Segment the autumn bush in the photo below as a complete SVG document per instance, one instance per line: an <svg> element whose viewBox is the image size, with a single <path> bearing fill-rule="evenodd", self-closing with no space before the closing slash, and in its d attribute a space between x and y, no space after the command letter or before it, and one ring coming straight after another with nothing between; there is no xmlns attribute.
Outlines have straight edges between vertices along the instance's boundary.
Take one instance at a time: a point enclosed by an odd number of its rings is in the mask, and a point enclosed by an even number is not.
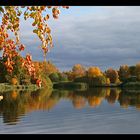
<svg viewBox="0 0 140 140"><path fill-rule="evenodd" d="M93 77L83 76L85 77L80 77L75 79L74 82L80 82L87 83L90 87L97 86L109 85L110 83L109 79L104 76L99 76Z"/></svg>
<svg viewBox="0 0 140 140"><path fill-rule="evenodd" d="M52 82L48 76L44 77L41 78L42 82L42 86L45 87L52 87Z"/></svg>
<svg viewBox="0 0 140 140"><path fill-rule="evenodd" d="M111 83L116 83L114 84L120 83L119 76L118 72L115 70L111 68L109 68L106 72L105 70L106 77L109 78Z"/></svg>
<svg viewBox="0 0 140 140"><path fill-rule="evenodd" d="M53 73L58 73L59 71L59 70L51 61L47 61L45 71L46 69L46 74L49 75Z"/></svg>
<svg viewBox="0 0 140 140"><path fill-rule="evenodd" d="M87 73L88 77L93 77L102 76L103 75L101 71L98 67L91 67L89 68Z"/></svg>
<svg viewBox="0 0 140 140"><path fill-rule="evenodd" d="M72 71L74 78L85 76L86 72L86 71L85 67L80 64L77 64L73 66Z"/></svg>
<svg viewBox="0 0 140 140"><path fill-rule="evenodd" d="M11 84L13 85L17 85L18 83L18 81L16 77L15 77L11 79Z"/></svg>
<svg viewBox="0 0 140 140"><path fill-rule="evenodd" d="M33 63L35 66L36 77L37 76L39 76L42 72L44 75L48 75L48 76L53 73L58 73L59 71L57 67L50 61L43 62L37 61L33 61Z"/></svg>

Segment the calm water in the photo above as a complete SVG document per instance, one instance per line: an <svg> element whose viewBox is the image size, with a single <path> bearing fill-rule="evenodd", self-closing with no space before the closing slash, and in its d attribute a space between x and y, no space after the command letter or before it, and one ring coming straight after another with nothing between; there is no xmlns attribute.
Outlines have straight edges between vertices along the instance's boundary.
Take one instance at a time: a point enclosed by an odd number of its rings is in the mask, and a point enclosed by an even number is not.
<svg viewBox="0 0 140 140"><path fill-rule="evenodd" d="M23 91L17 92L18 91L13 91L6 93L0 93L4 98L0 102L0 133L54 133L116 133L140 133L140 91L127 90L125 91L118 89L91 89L87 91L78 91L56 90L53 91L49 90L42 90L34 92L27 92Z"/></svg>

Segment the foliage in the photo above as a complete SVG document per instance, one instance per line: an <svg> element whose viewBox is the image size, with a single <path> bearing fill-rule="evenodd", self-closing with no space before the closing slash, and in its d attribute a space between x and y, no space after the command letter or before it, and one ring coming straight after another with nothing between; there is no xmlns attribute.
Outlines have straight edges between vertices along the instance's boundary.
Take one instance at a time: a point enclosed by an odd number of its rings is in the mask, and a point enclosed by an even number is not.
<svg viewBox="0 0 140 140"><path fill-rule="evenodd" d="M130 75L132 76L136 76L136 66L130 66L129 69Z"/></svg>
<svg viewBox="0 0 140 140"><path fill-rule="evenodd" d="M64 73L67 75L69 81L73 81L75 78L75 77L72 71L69 71Z"/></svg>
<svg viewBox="0 0 140 140"><path fill-rule="evenodd" d="M130 73L128 65L123 65L121 66L120 67L119 72L118 72L120 80L123 81L124 81L128 78L130 77Z"/></svg>
<svg viewBox="0 0 140 140"><path fill-rule="evenodd" d="M118 72L115 70L111 68L109 68L105 73L107 77L108 78L109 78L111 83L119 83L120 82Z"/></svg>
<svg viewBox="0 0 140 140"><path fill-rule="evenodd" d="M74 82L60 82L58 83L54 83L54 84L53 88L58 89L73 89L80 90L78 89L83 90L87 89L87 85L88 84L84 83L76 82L78 83Z"/></svg>
<svg viewBox="0 0 140 140"><path fill-rule="evenodd" d="M11 79L11 84L13 85L17 85L18 83L18 81L16 77L15 77Z"/></svg>
<svg viewBox="0 0 140 140"><path fill-rule="evenodd" d="M7 72L6 67L5 67L2 59L0 59L0 83L2 83L6 82L6 77L5 76Z"/></svg>
<svg viewBox="0 0 140 140"><path fill-rule="evenodd" d="M110 85L110 79L108 78L106 78L106 84L109 85Z"/></svg>
<svg viewBox="0 0 140 140"><path fill-rule="evenodd" d="M102 76L103 75L101 71L98 67L90 67L88 70L87 75L88 73L88 77L93 77Z"/></svg>
<svg viewBox="0 0 140 140"><path fill-rule="evenodd" d="M37 34L42 43L41 47L43 51L45 56L49 49L49 45L51 47L53 47L51 32L51 30L47 23L50 18L50 16L47 12L50 10L52 10L52 14L54 19L57 19L60 13L59 7L57 6L4 6L2 7L1 5L0 10L2 18L2 30L4 30L1 37L3 41L7 36L7 30L13 31L16 38L16 40L15 40L17 47L18 45L19 49L21 48L20 37L19 39L20 22L20 18L23 14L25 20L27 20L29 18L33 19L32 27L33 25L35 28L33 31L33 33ZM70 8L67 6L61 6L64 8ZM3 48L2 45L1 48Z"/></svg>
<svg viewBox="0 0 140 140"><path fill-rule="evenodd" d="M140 63L137 63L136 66L136 70L135 68L137 80L140 81Z"/></svg>
<svg viewBox="0 0 140 140"><path fill-rule="evenodd" d="M35 67L35 72L37 77L39 77L39 76L42 72L44 75L48 75L49 77L50 74L59 72L58 68L51 62L50 61L42 62L37 61L33 61L33 63Z"/></svg>
<svg viewBox="0 0 140 140"><path fill-rule="evenodd" d="M80 82L87 83L90 87L99 86L103 86L111 84L110 83L110 81L108 80L109 79L104 76L100 76L92 77L83 76L85 77L80 77L75 79L74 82Z"/></svg>
<svg viewBox="0 0 140 140"><path fill-rule="evenodd" d="M72 71L74 78L79 77L85 76L86 72L86 69L84 68L85 67L80 64L77 64L73 66Z"/></svg>
<svg viewBox="0 0 140 140"><path fill-rule="evenodd" d="M68 81L68 76L66 74L62 73L58 73L59 77L59 81Z"/></svg>
<svg viewBox="0 0 140 140"><path fill-rule="evenodd" d="M50 78L52 82L59 82L59 77L58 73L53 73L49 75L49 79Z"/></svg>
<svg viewBox="0 0 140 140"><path fill-rule="evenodd" d="M47 61L46 66L46 74L49 75L52 73L56 73L57 72L58 74L59 71L57 67L50 61Z"/></svg>
<svg viewBox="0 0 140 140"><path fill-rule="evenodd" d="M123 87L132 88L136 89L134 88L140 88L140 82L136 81L138 82L128 82L123 85Z"/></svg>
<svg viewBox="0 0 140 140"><path fill-rule="evenodd" d="M137 81L137 77L136 76L132 76L128 78L124 81L127 82L136 82Z"/></svg>
<svg viewBox="0 0 140 140"><path fill-rule="evenodd" d="M7 72L11 75L8 76L12 78L12 77L15 66L15 64L14 60L16 56L20 56L20 51L24 51L25 47L20 41L19 33L20 31L20 17L22 17L23 16L26 21L29 18L33 19L33 23L32 24L35 28L33 31L33 33L37 34L38 38L40 39L42 44L41 43L42 52L43 50L45 61L46 59L46 55L49 50L49 49L53 47L52 37L51 34L51 30L47 23L50 16L47 12L50 10L48 9L52 10L52 14L54 19L57 19L59 14L60 14L60 11L58 6L0 6L1 21L0 32L0 50L3 50L3 59L5 60L4 64ZM32 59L30 54L27 54L25 60L24 58L20 59L22 63L22 66L26 68L30 77L36 78L35 69L33 62L32 64ZM9 31L13 32L15 36L15 40L11 40L9 37L8 32ZM70 8L67 6L61 6L64 8ZM4 77L1 78L4 80ZM28 81L24 82L27 83L30 81L26 82Z"/></svg>
<svg viewBox="0 0 140 140"><path fill-rule="evenodd" d="M42 82L42 86L45 87L52 87L52 82L48 76L43 77L41 78Z"/></svg>

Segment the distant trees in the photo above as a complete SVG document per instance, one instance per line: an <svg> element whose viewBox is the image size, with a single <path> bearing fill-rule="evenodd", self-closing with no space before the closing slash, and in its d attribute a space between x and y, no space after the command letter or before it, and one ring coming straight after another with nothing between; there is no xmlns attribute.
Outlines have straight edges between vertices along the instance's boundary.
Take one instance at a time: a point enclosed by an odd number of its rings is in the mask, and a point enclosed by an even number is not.
<svg viewBox="0 0 140 140"><path fill-rule="evenodd" d="M77 64L73 66L72 71L74 77L76 78L77 77L81 77L85 75L86 73L86 69L84 68L85 67L80 64Z"/></svg>
<svg viewBox="0 0 140 140"><path fill-rule="evenodd" d="M88 77L93 77L102 76L103 75L101 71L98 67L91 67L89 68L87 73Z"/></svg>
<svg viewBox="0 0 140 140"><path fill-rule="evenodd" d="M132 76L136 76L136 66L130 66L129 69L130 75Z"/></svg>
<svg viewBox="0 0 140 140"><path fill-rule="evenodd" d="M82 77L86 75L86 68L80 64L75 64L72 68L72 70L70 71L65 72L65 73L70 81L72 81L76 78Z"/></svg>
<svg viewBox="0 0 140 140"><path fill-rule="evenodd" d="M140 81L140 63L137 63L136 65L136 69L135 69L137 80Z"/></svg>
<svg viewBox="0 0 140 140"><path fill-rule="evenodd" d="M129 66L127 65L122 65L122 67L121 65L118 73L119 73L120 80L123 81L128 78L130 77L130 73Z"/></svg>
<svg viewBox="0 0 140 140"><path fill-rule="evenodd" d="M105 73L107 77L108 78L109 78L111 83L119 83L120 81L119 80L119 76L117 71L111 68L109 68Z"/></svg>

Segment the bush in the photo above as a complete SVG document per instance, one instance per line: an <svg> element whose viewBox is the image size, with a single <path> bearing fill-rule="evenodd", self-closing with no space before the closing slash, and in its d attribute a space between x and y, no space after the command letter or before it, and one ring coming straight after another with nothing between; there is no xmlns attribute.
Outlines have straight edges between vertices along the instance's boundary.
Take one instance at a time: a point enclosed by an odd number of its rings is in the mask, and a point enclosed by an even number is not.
<svg viewBox="0 0 140 140"><path fill-rule="evenodd" d="M59 73L58 76L59 74L59 81L68 81L68 76L67 75L63 73Z"/></svg>
<svg viewBox="0 0 140 140"><path fill-rule="evenodd" d="M42 86L45 87L52 87L52 82L48 76L44 77L41 78L42 82Z"/></svg>
<svg viewBox="0 0 140 140"><path fill-rule="evenodd" d="M137 77L136 76L132 76L126 79L125 80L124 82L136 82L137 81Z"/></svg>
<svg viewBox="0 0 140 140"><path fill-rule="evenodd" d="M17 85L18 83L18 81L16 77L15 77L11 79L11 84L13 85Z"/></svg>
<svg viewBox="0 0 140 140"><path fill-rule="evenodd" d="M83 76L85 77L80 77L75 79L74 82L79 82L88 83L89 86L97 86L108 85L109 84L108 79L104 76L91 77Z"/></svg>
<svg viewBox="0 0 140 140"><path fill-rule="evenodd" d="M6 69L3 62L5 62L2 60L4 59L0 60L0 83L2 83L6 82L6 80L5 76L7 72L6 73Z"/></svg>
<svg viewBox="0 0 140 140"><path fill-rule="evenodd" d="M75 78L78 77L80 77L85 76L86 72L86 71L85 67L80 64L77 64L73 66L72 71L73 74Z"/></svg>
<svg viewBox="0 0 140 140"><path fill-rule="evenodd" d="M6 82L10 84L15 85L19 84L19 81L16 76L8 75L6 75L5 78L6 78Z"/></svg>
<svg viewBox="0 0 140 140"><path fill-rule="evenodd" d="M59 77L58 73L53 73L49 75L50 80L53 82L59 82Z"/></svg>
<svg viewBox="0 0 140 140"><path fill-rule="evenodd" d="M117 70L115 70L111 68L109 68L106 72L105 70L106 77L109 78L111 83L115 83L116 84L120 82L119 77Z"/></svg>
<svg viewBox="0 0 140 140"><path fill-rule="evenodd" d="M58 89L56 88L67 89L79 89L83 90L87 89L87 84L86 83L82 83L68 82L61 82L60 83L56 83L53 85L53 89L54 88Z"/></svg>

